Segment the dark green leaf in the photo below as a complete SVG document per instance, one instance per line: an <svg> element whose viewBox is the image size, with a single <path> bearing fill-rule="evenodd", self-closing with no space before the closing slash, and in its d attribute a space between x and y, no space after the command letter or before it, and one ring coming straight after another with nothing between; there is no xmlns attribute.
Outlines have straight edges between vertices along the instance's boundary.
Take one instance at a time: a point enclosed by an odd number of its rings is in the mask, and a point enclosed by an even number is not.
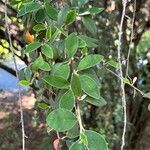
<svg viewBox="0 0 150 150"><path fill-rule="evenodd" d="M77 15L75 10L70 10L68 14L67 15L66 21L66 25L72 24L76 19L76 17Z"/></svg>
<svg viewBox="0 0 150 150"><path fill-rule="evenodd" d="M57 88L64 89L68 88L69 86L69 82L63 78L56 76L49 75L49 76L43 78L44 81L50 85Z"/></svg>
<svg viewBox="0 0 150 150"><path fill-rule="evenodd" d="M73 94L72 90L68 90L61 98L59 104L60 107L63 108L70 110L72 110L74 106L75 100L74 94Z"/></svg>
<svg viewBox="0 0 150 150"><path fill-rule="evenodd" d="M38 24L34 26L33 29L34 31L38 32L46 29L45 25L43 24Z"/></svg>
<svg viewBox="0 0 150 150"><path fill-rule="evenodd" d="M80 96L81 92L81 84L79 78L76 74L72 74L71 81L71 88L75 96Z"/></svg>
<svg viewBox="0 0 150 150"><path fill-rule="evenodd" d="M85 16L81 18L83 19L82 20L83 24L89 32L90 32L94 35L98 34L97 33L97 28L95 24L95 21L89 16Z"/></svg>
<svg viewBox="0 0 150 150"><path fill-rule="evenodd" d="M37 49L41 46L41 43L39 42L34 42L26 46L25 51L25 53L29 53L36 50Z"/></svg>
<svg viewBox="0 0 150 150"><path fill-rule="evenodd" d="M72 145L69 150L86 150L87 148L88 147L89 150L108 150L107 144L105 140L102 135L101 135L98 133L94 131L89 130L85 130L84 133L87 137L87 139L88 143L87 147L85 145L79 140L72 144Z"/></svg>
<svg viewBox="0 0 150 150"><path fill-rule="evenodd" d="M107 103L104 98L100 96L100 98L99 99L95 99L91 97L87 96L84 100L89 103L96 106L103 106L107 104Z"/></svg>
<svg viewBox="0 0 150 150"><path fill-rule="evenodd" d="M86 41L85 43L85 39L84 41L83 39L79 37L78 39L79 47L79 48L83 48L87 46Z"/></svg>
<svg viewBox="0 0 150 150"><path fill-rule="evenodd" d="M71 138L79 137L80 132L78 123L77 123L68 131L66 136L70 138Z"/></svg>
<svg viewBox="0 0 150 150"><path fill-rule="evenodd" d="M39 67L41 70L46 71L50 71L51 70L51 66L46 62L44 61L43 65Z"/></svg>
<svg viewBox="0 0 150 150"><path fill-rule="evenodd" d="M90 37L88 37L84 35L79 35L79 37L85 41L87 45L87 47L94 48L98 46L98 44L97 46L98 40Z"/></svg>
<svg viewBox="0 0 150 150"><path fill-rule="evenodd" d="M96 83L90 76L84 75L80 75L79 77L82 89L85 93L91 97L96 98L94 99L99 99L100 97L100 92L98 87Z"/></svg>
<svg viewBox="0 0 150 150"><path fill-rule="evenodd" d="M73 143L69 149L70 150L87 150L87 149L83 143L79 140L77 140L77 141ZM91 150L91 149L90 148L90 150Z"/></svg>
<svg viewBox="0 0 150 150"><path fill-rule="evenodd" d="M29 3L24 3L24 4L18 12L17 17L23 16L24 15L28 13L37 11L41 6L38 2L27 2Z"/></svg>
<svg viewBox="0 0 150 150"><path fill-rule="evenodd" d="M91 13L89 14L97 14L103 11L104 9L103 8L93 7L91 8L90 8L87 10Z"/></svg>
<svg viewBox="0 0 150 150"><path fill-rule="evenodd" d="M66 51L69 58L73 57L77 51L78 47L78 38L76 34L74 33L73 33L69 35L66 40Z"/></svg>
<svg viewBox="0 0 150 150"><path fill-rule="evenodd" d="M74 126L77 121L77 119L75 115L71 112L69 110L63 109L57 109L53 111L47 116L47 122L48 126L49 126L59 132L62 132L70 129Z"/></svg>
<svg viewBox="0 0 150 150"><path fill-rule="evenodd" d="M87 69L92 67L98 64L102 61L104 57L102 55L94 54L90 54L92 55L85 56L80 62L78 66L78 69L79 71Z"/></svg>
<svg viewBox="0 0 150 150"><path fill-rule="evenodd" d="M68 63L58 63L54 65L53 65L51 73L53 75L61 77L67 80L70 74L70 67Z"/></svg>
<svg viewBox="0 0 150 150"><path fill-rule="evenodd" d="M59 26L63 26L65 23L67 16L68 11L70 10L68 6L65 6L59 11L58 16L58 20L57 21Z"/></svg>
<svg viewBox="0 0 150 150"><path fill-rule="evenodd" d="M77 0L78 2L78 6L80 7L84 5L90 1L88 0Z"/></svg>
<svg viewBox="0 0 150 150"><path fill-rule="evenodd" d="M46 3L45 6L46 11L49 17L54 20L57 20L58 13L56 9L51 6L50 4Z"/></svg>
<svg viewBox="0 0 150 150"><path fill-rule="evenodd" d="M45 20L46 16L45 10L44 9L40 9L36 12L35 17L35 21L39 23L43 22Z"/></svg>
<svg viewBox="0 0 150 150"><path fill-rule="evenodd" d="M43 56L39 56L35 61L32 66L33 71L34 70L37 70L38 69L44 65L44 61L42 57Z"/></svg>
<svg viewBox="0 0 150 150"><path fill-rule="evenodd" d="M109 65L113 67L118 69L120 65L119 64L119 63L113 60L110 60L106 63Z"/></svg>
<svg viewBox="0 0 150 150"><path fill-rule="evenodd" d="M44 44L42 47L42 53L47 57L51 59L53 58L53 51L51 47L47 44Z"/></svg>

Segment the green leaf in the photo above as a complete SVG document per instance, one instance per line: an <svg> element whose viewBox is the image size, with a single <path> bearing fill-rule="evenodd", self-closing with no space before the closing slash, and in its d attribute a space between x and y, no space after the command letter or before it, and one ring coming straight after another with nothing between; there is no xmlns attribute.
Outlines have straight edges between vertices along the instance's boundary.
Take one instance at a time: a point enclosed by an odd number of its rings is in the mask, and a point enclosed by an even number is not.
<svg viewBox="0 0 150 150"><path fill-rule="evenodd" d="M78 38L76 34L74 33L73 33L69 35L66 40L66 51L69 58L73 57L77 51L78 47Z"/></svg>
<svg viewBox="0 0 150 150"><path fill-rule="evenodd" d="M46 62L44 61L43 65L39 67L41 70L46 71L50 71L51 70L51 66Z"/></svg>
<svg viewBox="0 0 150 150"><path fill-rule="evenodd" d="M79 140L72 144L72 146L68 149L71 150L87 150L87 148L90 150L108 150L107 144L105 140L102 135L101 135L98 133L94 131L89 130L85 130L84 134L86 135L88 143L87 147Z"/></svg>
<svg viewBox="0 0 150 150"><path fill-rule="evenodd" d="M61 77L67 80L70 74L70 67L68 63L58 63L54 65L53 65L51 73L53 75Z"/></svg>
<svg viewBox="0 0 150 150"><path fill-rule="evenodd" d="M71 81L71 88L75 96L80 96L81 92L81 85L78 75L74 74L72 74Z"/></svg>
<svg viewBox="0 0 150 150"><path fill-rule="evenodd" d="M47 27L46 35L46 39L49 41L51 37L52 33L51 32L51 27L49 27L51 26Z"/></svg>
<svg viewBox="0 0 150 150"><path fill-rule="evenodd" d="M38 24L34 26L33 29L34 31L38 32L46 29L45 25L43 24Z"/></svg>
<svg viewBox="0 0 150 150"><path fill-rule="evenodd" d="M53 58L53 51L51 47L47 44L44 44L42 47L42 53L47 57L51 59Z"/></svg>
<svg viewBox="0 0 150 150"><path fill-rule="evenodd" d="M58 13L56 9L51 6L49 5L51 4L46 3L45 6L46 11L49 17L54 20L57 20Z"/></svg>
<svg viewBox="0 0 150 150"><path fill-rule="evenodd" d="M86 56L79 62L78 69L79 71L87 69L92 67L98 64L102 61L104 57L101 55L96 54L93 54Z"/></svg>
<svg viewBox="0 0 150 150"><path fill-rule="evenodd" d="M83 48L87 46L87 42L86 44L85 40L83 40L83 39L79 37L78 40L79 48Z"/></svg>
<svg viewBox="0 0 150 150"><path fill-rule="evenodd" d="M49 108L49 105L43 101L41 103L40 101L37 105L37 107L42 108L40 109L45 109Z"/></svg>
<svg viewBox="0 0 150 150"><path fill-rule="evenodd" d="M80 35L77 37L79 37L85 41L87 45L87 47L92 48L94 48L98 46L98 44L97 46L98 40L90 37L88 37L84 35Z"/></svg>
<svg viewBox="0 0 150 150"><path fill-rule="evenodd" d="M79 136L80 132L78 123L77 123L67 132L66 136L70 138L80 137Z"/></svg>
<svg viewBox="0 0 150 150"><path fill-rule="evenodd" d="M40 9L36 12L35 16L36 17L34 17L36 22L40 23L44 21L46 17L46 14L44 9Z"/></svg>
<svg viewBox="0 0 150 150"><path fill-rule="evenodd" d="M91 13L89 14L97 14L103 11L104 9L105 8L93 7L91 8L90 8L87 10Z"/></svg>
<svg viewBox="0 0 150 150"><path fill-rule="evenodd" d="M106 63L109 65L113 67L118 69L120 65L119 63L113 60L110 60Z"/></svg>
<svg viewBox="0 0 150 150"><path fill-rule="evenodd" d="M37 70L38 69L44 65L44 61L42 57L43 56L39 56L35 61L32 66L33 71L34 70Z"/></svg>
<svg viewBox="0 0 150 150"><path fill-rule="evenodd" d="M80 75L79 77L82 89L85 93L91 97L96 98L94 99L99 99L100 97L100 92L98 87L96 83L90 76L84 75Z"/></svg>
<svg viewBox="0 0 150 150"><path fill-rule="evenodd" d="M83 144L87 146L88 144L87 136L86 136L84 132L81 132L80 135L80 140Z"/></svg>
<svg viewBox="0 0 150 150"><path fill-rule="evenodd" d="M58 14L58 18L57 21L59 26L63 26L65 23L67 16L67 14L69 11L70 10L68 6L64 6L59 12Z"/></svg>
<svg viewBox="0 0 150 150"><path fill-rule="evenodd" d="M89 69L82 71L82 74L90 76L97 84L97 85L100 89L101 85L100 80L96 73L96 71L92 68L90 69Z"/></svg>
<svg viewBox="0 0 150 150"><path fill-rule="evenodd" d="M78 6L80 7L84 5L90 1L88 0L77 0L78 2Z"/></svg>
<svg viewBox="0 0 150 150"><path fill-rule="evenodd" d="M19 84L22 86L29 86L30 84L31 83L27 80L23 80L19 81Z"/></svg>
<svg viewBox="0 0 150 150"><path fill-rule="evenodd" d="M89 16L85 16L81 18L83 19L82 20L83 24L89 32L90 32L94 35L98 34L97 33L97 28L95 24L95 21Z"/></svg>
<svg viewBox="0 0 150 150"><path fill-rule="evenodd" d="M37 49L41 46L41 43L39 42L34 42L26 46L25 51L25 53L29 53L36 50Z"/></svg>
<svg viewBox="0 0 150 150"><path fill-rule="evenodd" d="M20 10L18 12L17 17L20 17L28 13L37 11L41 6L42 5L37 2L27 2L29 3L24 3Z"/></svg>
<svg viewBox="0 0 150 150"><path fill-rule="evenodd" d="M47 122L48 126L49 126L59 132L62 132L70 129L74 126L77 121L77 119L75 115L73 113L66 109L64 109L60 108L62 109L57 109L51 112L47 117Z"/></svg>
<svg viewBox="0 0 150 150"><path fill-rule="evenodd" d="M70 150L87 150L87 149L83 143L79 140L77 140L77 141L73 143L69 149ZM90 150L91 150L91 149L90 148Z"/></svg>
<svg viewBox="0 0 150 150"><path fill-rule="evenodd" d="M74 106L75 100L74 94L73 94L72 90L68 90L61 98L59 104L60 107L63 108L70 110L72 110Z"/></svg>
<svg viewBox="0 0 150 150"><path fill-rule="evenodd" d="M100 97L101 98L97 99L87 96L84 100L89 103L96 106L103 106L107 104L107 103L104 98L100 96Z"/></svg>
<svg viewBox="0 0 150 150"><path fill-rule="evenodd" d="M61 89L65 89L69 87L69 82L63 78L56 76L49 75L49 76L43 78L44 81L50 85L57 88Z"/></svg>
<svg viewBox="0 0 150 150"><path fill-rule="evenodd" d="M131 84L129 79L127 78L123 78L124 83L129 84Z"/></svg>
<svg viewBox="0 0 150 150"><path fill-rule="evenodd" d="M72 24L76 19L76 17L77 15L75 10L70 10L68 14L67 15L66 21L66 25Z"/></svg>

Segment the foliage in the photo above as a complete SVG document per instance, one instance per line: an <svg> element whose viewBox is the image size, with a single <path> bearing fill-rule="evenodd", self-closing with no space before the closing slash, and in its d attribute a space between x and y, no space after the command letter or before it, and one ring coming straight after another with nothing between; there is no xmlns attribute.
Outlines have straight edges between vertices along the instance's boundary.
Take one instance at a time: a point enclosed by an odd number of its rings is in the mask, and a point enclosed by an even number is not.
<svg viewBox="0 0 150 150"><path fill-rule="evenodd" d="M80 111L82 103L88 102L96 106L102 106L106 104L106 101L101 96L100 92L99 80L96 74L99 65L104 60L104 56L98 54L94 54L90 49L96 46L96 39L85 36L75 32L70 32L69 29L70 25L74 23L79 16L85 28L95 36L97 33L97 28L92 16L101 12L102 8L93 7L87 10L82 7L86 4L79 0L77 4L72 3L69 5L63 3L62 8L57 8L54 3L45 1L46 2L35 1L31 2L23 3L19 7L17 17L23 17L28 22L27 26L31 25L29 29L33 31L34 41L28 40L31 44L27 44L23 50L23 55L27 55L30 60L30 64L27 66L30 72L26 68L22 71L26 74L20 82L20 84L25 86L28 85L39 88L42 98L37 105L39 108L46 109L47 113L46 118L48 128L49 128L58 132L64 132L64 136L60 138L63 139L68 138L72 146L68 146L69 150L78 149L81 143L82 150L87 148L93 150L99 147L103 150L107 150L107 145L102 135L91 130L85 130L82 124ZM75 128L78 121L78 135L79 139L74 141L71 137L74 135L68 133ZM33 17L32 25L29 19L29 15ZM90 71L93 67L95 69Z"/></svg>

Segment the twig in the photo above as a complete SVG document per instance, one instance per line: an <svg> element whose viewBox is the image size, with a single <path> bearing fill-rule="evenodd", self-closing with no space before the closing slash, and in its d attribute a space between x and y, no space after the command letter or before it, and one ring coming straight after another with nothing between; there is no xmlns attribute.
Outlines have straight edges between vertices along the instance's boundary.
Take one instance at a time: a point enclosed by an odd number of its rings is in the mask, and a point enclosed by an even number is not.
<svg viewBox="0 0 150 150"><path fill-rule="evenodd" d="M77 104L76 102L77 106L75 106L75 108L78 120L80 129L80 134L83 130L84 132L84 126L83 128L82 122L80 110L79 99L77 99Z"/></svg>
<svg viewBox="0 0 150 150"><path fill-rule="evenodd" d="M124 124L122 136L121 150L123 150L125 145L125 139L126 129L127 121L126 106L126 102L125 91L124 87L123 76L122 65L120 65L119 68L119 75L121 79L121 81L120 88L121 86L122 104L123 108L124 122L123 120ZM121 62L121 48L122 36L123 24L125 16L126 8L127 0L122 0L123 8L122 14L121 17L121 21L119 27L118 43L117 51L118 53L118 60L119 64L123 64Z"/></svg>
<svg viewBox="0 0 150 150"><path fill-rule="evenodd" d="M133 14L131 28L131 32L130 41L128 53L127 58L127 63L126 72L126 76L128 76L129 64L130 55L132 42L133 42L134 32L134 25L135 19L136 5L136 0L134 0L133 9Z"/></svg>
<svg viewBox="0 0 150 150"><path fill-rule="evenodd" d="M9 40L10 48L10 49L12 53L14 63L16 72L16 76L19 81L19 72L16 59L15 57L15 53L14 52L11 38L9 26L8 22L7 7L7 0L5 0L5 24ZM20 118L21 116L20 120L22 129L22 150L25 150L25 133L24 124L23 111L22 100L21 93L21 89L19 85L18 86L18 90L19 88L18 94L19 98L20 112Z"/></svg>
<svg viewBox="0 0 150 150"><path fill-rule="evenodd" d="M150 99L150 96L147 95L139 89L132 84L127 83L129 84L128 85L132 87L132 88L138 92L143 96ZM119 74L117 74L111 70L105 67L107 71L111 73L117 77L121 80L120 76L117 75Z"/></svg>

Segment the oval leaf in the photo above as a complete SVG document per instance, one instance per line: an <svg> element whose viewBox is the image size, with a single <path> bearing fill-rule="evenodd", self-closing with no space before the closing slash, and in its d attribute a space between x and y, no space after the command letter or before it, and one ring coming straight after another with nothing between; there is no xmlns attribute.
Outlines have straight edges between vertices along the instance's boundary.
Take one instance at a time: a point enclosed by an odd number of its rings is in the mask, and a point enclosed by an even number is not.
<svg viewBox="0 0 150 150"><path fill-rule="evenodd" d="M39 23L44 21L46 17L46 14L44 9L40 9L36 12L35 17L35 21Z"/></svg>
<svg viewBox="0 0 150 150"><path fill-rule="evenodd" d="M72 74L71 81L71 88L75 96L80 96L81 92L81 84L79 78L76 74Z"/></svg>
<svg viewBox="0 0 150 150"><path fill-rule="evenodd" d="M57 88L64 89L68 88L69 86L69 82L63 78L56 76L49 75L49 76L43 78L44 81L50 85Z"/></svg>
<svg viewBox="0 0 150 150"><path fill-rule="evenodd" d="M51 59L53 58L53 51L51 47L47 44L44 44L42 47L42 53L47 57Z"/></svg>
<svg viewBox="0 0 150 150"><path fill-rule="evenodd" d="M103 106L107 104L107 103L104 98L100 96L100 97L101 98L97 99L87 96L84 100L89 103L96 106Z"/></svg>
<svg viewBox="0 0 150 150"><path fill-rule="evenodd" d="M98 34L97 33L97 28L95 24L95 21L89 16L85 16L81 18L83 19L82 20L83 24L89 32L90 32L94 35Z"/></svg>
<svg viewBox="0 0 150 150"><path fill-rule="evenodd" d="M34 26L33 29L34 31L38 32L46 29L44 24L38 24Z"/></svg>
<svg viewBox="0 0 150 150"><path fill-rule="evenodd" d="M69 58L73 57L77 51L78 47L78 39L77 35L74 34L76 33L73 33L69 35L66 40L66 51Z"/></svg>
<svg viewBox="0 0 150 150"><path fill-rule="evenodd" d="M28 45L27 46L25 50L25 53L29 53L36 50L37 49L41 46L41 43L39 42L34 42Z"/></svg>
<svg viewBox="0 0 150 150"><path fill-rule="evenodd" d="M73 113L66 109L64 109L60 108L62 109L57 109L51 112L47 117L47 122L48 126L49 126L59 132L62 132L70 129L74 126L77 121L77 119L75 115Z"/></svg>
<svg viewBox="0 0 150 150"><path fill-rule="evenodd" d="M70 67L68 63L64 64L65 63L58 63L54 65L53 65L51 73L53 75L61 77L67 80L70 74Z"/></svg>
<svg viewBox="0 0 150 150"><path fill-rule="evenodd" d="M79 77L82 89L86 94L96 99L99 99L100 97L100 91L96 83L90 76L84 75L80 75Z"/></svg>
<svg viewBox="0 0 150 150"><path fill-rule="evenodd" d="M92 67L96 65L102 61L104 57L102 55L92 54L91 55L85 56L80 62L78 66L78 69L79 71L87 69Z"/></svg>
<svg viewBox="0 0 150 150"><path fill-rule="evenodd" d="M74 94L73 94L72 90L68 90L61 98L59 104L60 107L63 108L70 110L72 110L74 106L75 100Z"/></svg>
<svg viewBox="0 0 150 150"><path fill-rule="evenodd" d="M51 66L46 62L44 61L43 65L41 66L40 67L41 70L46 71L50 71L51 70Z"/></svg>
<svg viewBox="0 0 150 150"><path fill-rule="evenodd" d="M46 2L45 7L46 11L49 17L54 20L58 20L57 19L58 14L56 9L49 5L51 4L47 3Z"/></svg>
<svg viewBox="0 0 150 150"><path fill-rule="evenodd" d="M87 146L89 150L108 150L107 144L105 140L102 135L101 135L98 133L94 131L89 130L85 130L84 134L85 134L87 138L88 144ZM72 145L69 150L79 150L80 147L80 150L85 150L87 149L85 145L79 140L74 143Z"/></svg>
<svg viewBox="0 0 150 150"><path fill-rule="evenodd" d="M17 17L19 17L31 12L33 12L39 9L41 6L38 2L27 2L29 3L24 3L24 4L18 12Z"/></svg>
<svg viewBox="0 0 150 150"><path fill-rule="evenodd" d="M70 10L68 14L67 15L66 21L66 25L72 24L75 20L76 19L76 15L77 15L75 10Z"/></svg>

